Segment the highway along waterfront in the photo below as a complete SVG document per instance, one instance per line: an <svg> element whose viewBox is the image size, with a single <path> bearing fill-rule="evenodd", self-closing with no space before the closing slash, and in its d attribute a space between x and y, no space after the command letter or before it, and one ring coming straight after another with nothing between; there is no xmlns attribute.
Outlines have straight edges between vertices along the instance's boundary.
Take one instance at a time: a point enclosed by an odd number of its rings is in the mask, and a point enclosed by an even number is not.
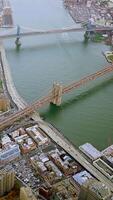
<svg viewBox="0 0 113 200"><path fill-rule="evenodd" d="M67 85L73 81L81 79L82 77L101 69L108 64L102 54L102 51L108 50L111 48L103 44L89 42L88 44L84 43L83 33L76 33L67 33L30 37L21 39L22 46L21 46L20 50L16 50L15 46L14 39L5 42L6 52L7 50L7 56L11 70L15 86L20 94L28 103L46 95L51 88L54 81L58 81L64 85ZM111 75L107 76L88 84L80 89L75 90L63 98L62 105L58 107L51 105L41 110L40 113L45 119L56 126L67 137L77 146L86 142L90 142L100 150L113 143L113 75L111 72ZM64 8L62 0L44 0L32 1L23 0L21 5L19 0L11 0L13 11L14 20L15 24L19 24L22 26L35 28L40 30L70 27L77 25L75 23Z"/></svg>

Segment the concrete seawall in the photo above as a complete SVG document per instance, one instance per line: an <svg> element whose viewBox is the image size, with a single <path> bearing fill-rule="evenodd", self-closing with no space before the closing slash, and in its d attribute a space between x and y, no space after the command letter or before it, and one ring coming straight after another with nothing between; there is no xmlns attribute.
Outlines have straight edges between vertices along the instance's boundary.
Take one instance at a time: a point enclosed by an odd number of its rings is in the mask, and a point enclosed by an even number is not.
<svg viewBox="0 0 113 200"><path fill-rule="evenodd" d="M19 110L24 108L28 105L27 104L18 93L14 85L11 75L10 69L6 56L6 54L4 46L2 42L0 42L0 46L1 58L1 64L3 65L2 68L4 76L5 82L7 88L7 92L8 92L11 98L14 103L18 108Z"/></svg>

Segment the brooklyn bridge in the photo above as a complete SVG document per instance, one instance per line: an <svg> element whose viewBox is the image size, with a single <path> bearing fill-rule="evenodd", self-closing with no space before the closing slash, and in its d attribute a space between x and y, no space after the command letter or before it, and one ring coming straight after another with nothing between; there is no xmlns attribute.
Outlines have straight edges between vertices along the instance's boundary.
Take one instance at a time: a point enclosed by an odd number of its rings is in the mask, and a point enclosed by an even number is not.
<svg viewBox="0 0 113 200"><path fill-rule="evenodd" d="M62 96L70 92L75 89L79 88L84 85L88 83L89 82L96 80L96 79L104 76L113 72L113 65L105 67L104 68L100 70L95 72L95 73L88 75L82 78L78 81L76 81L66 86L63 86L58 83L54 83L53 86L52 90L46 95L40 99L33 103L26 106L25 108L18 111L12 114L3 120L0 121L0 131L1 131L5 128L12 125L15 122L27 116L28 116L32 115L35 111L40 109L42 107L50 103L52 103L58 106L62 105L61 104Z"/></svg>

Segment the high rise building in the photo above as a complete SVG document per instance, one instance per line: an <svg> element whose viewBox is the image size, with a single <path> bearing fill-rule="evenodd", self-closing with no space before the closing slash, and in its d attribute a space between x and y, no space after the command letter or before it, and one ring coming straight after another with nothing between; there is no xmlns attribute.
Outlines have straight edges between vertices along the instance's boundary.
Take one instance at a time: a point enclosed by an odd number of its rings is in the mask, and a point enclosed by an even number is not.
<svg viewBox="0 0 113 200"><path fill-rule="evenodd" d="M7 111L10 107L10 102L6 96L2 95L0 95L0 111L4 111L3 112ZM1 16L0 19L1 21Z"/></svg>
<svg viewBox="0 0 113 200"><path fill-rule="evenodd" d="M3 12L2 16L3 20L3 24L7 26L8 24L8 26L12 26L13 25L12 12L11 6L9 0L4 0L3 3L3 7L2 14Z"/></svg>
<svg viewBox="0 0 113 200"><path fill-rule="evenodd" d="M31 188L29 187L21 187L20 192L20 200L38 200L36 198L32 192Z"/></svg>
<svg viewBox="0 0 113 200"><path fill-rule="evenodd" d="M3 0L0 0L0 13L2 11L3 5Z"/></svg>
<svg viewBox="0 0 113 200"><path fill-rule="evenodd" d="M12 12L11 7L4 7L3 10L3 24L7 26L7 25L12 26L13 25Z"/></svg>
<svg viewBox="0 0 113 200"><path fill-rule="evenodd" d="M12 10L9 0L0 0L0 27L3 27L1 26L6 27L12 27L13 25L13 23Z"/></svg>
<svg viewBox="0 0 113 200"><path fill-rule="evenodd" d="M80 190L79 200L110 200L112 195L111 196L111 192L110 190L106 185L99 181L92 179L90 179L81 186L81 192Z"/></svg>
<svg viewBox="0 0 113 200"><path fill-rule="evenodd" d="M0 170L0 196L2 196L6 193L12 191L10 190L14 187L15 177L15 173L13 168L9 165L8 164L5 168Z"/></svg>

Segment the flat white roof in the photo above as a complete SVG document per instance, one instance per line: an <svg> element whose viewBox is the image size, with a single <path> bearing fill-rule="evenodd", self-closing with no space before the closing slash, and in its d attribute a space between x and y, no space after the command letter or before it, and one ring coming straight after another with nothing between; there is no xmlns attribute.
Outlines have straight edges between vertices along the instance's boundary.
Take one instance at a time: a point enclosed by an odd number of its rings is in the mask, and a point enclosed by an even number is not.
<svg viewBox="0 0 113 200"><path fill-rule="evenodd" d="M91 144L90 143L86 143L82 145L78 148L89 157L94 160L102 156L102 153L98 150Z"/></svg>
<svg viewBox="0 0 113 200"><path fill-rule="evenodd" d="M73 178L75 181L81 185L83 184L89 179L93 178L90 173L85 170L83 171L81 171L81 172L74 175Z"/></svg>

